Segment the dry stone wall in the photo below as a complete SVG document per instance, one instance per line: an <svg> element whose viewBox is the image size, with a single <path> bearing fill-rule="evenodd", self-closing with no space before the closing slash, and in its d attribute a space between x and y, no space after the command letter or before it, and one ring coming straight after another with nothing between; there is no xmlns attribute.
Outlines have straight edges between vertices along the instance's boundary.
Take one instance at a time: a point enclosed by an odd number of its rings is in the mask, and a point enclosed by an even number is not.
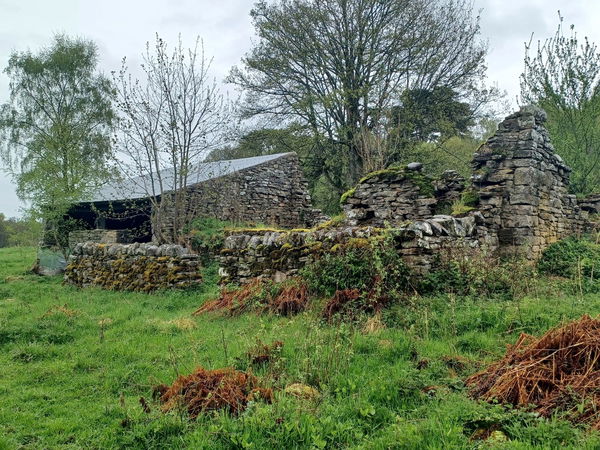
<svg viewBox="0 0 600 450"><path fill-rule="evenodd" d="M286 228L310 227L327 219L320 211L312 208L307 182L303 175L296 153L289 153L270 161L221 177L189 187L189 209L194 216L207 216L229 221L259 223ZM163 213L165 230L172 229L174 213L167 208Z"/></svg>
<svg viewBox="0 0 600 450"><path fill-rule="evenodd" d="M600 209L600 196L591 197L579 206L574 196L568 192L570 170L554 151L547 131L544 127L545 113L537 108L526 107L502 121L497 132L474 155L472 184L466 192L465 180L456 172L448 171L436 181L422 174L420 164L412 163L405 168L379 171L366 177L342 198L346 220L343 226L331 230L294 233L285 232L231 235L227 238L220 259L222 277L228 281L244 282L253 277L283 278L292 275L323 252L330 251L333 246L357 238L368 238L382 226L391 226L398 237L398 250L409 267L417 274L425 273L433 268L440 253L451 248L485 248L488 253L519 255L535 260L548 245L567 236L584 232L589 227L588 212L597 213ZM435 215L461 198L464 203L468 197L476 209L461 217Z"/></svg>
<svg viewBox="0 0 600 450"><path fill-rule="evenodd" d="M568 193L570 169L554 151L548 132L543 125L547 117L542 110L532 107L526 107L508 117L499 125L498 130L474 155L472 181L479 200L479 209L482 213L489 231L490 239L494 241L501 253L520 254L535 260L548 245L567 236L584 232L588 215L579 208L575 196Z"/></svg>
<svg viewBox="0 0 600 450"><path fill-rule="evenodd" d="M580 208L584 211L588 212L590 214L596 215L600 214L600 194L594 194L582 199L578 200L578 204Z"/></svg>
<svg viewBox="0 0 600 450"><path fill-rule="evenodd" d="M335 246L351 244L353 240L365 240L387 230L369 226L345 226L340 228L311 231L288 231L248 232L241 234L232 234L225 239L224 246L218 258L222 280L226 282L244 283L255 277L269 278L278 281L297 274L303 267L324 253L330 252ZM410 224L387 231L393 233L396 248L415 276L427 273L436 263L438 255L446 249L455 248L477 248L480 244L479 233L483 217L476 214L472 216L461 218L439 215L424 221L416 221Z"/></svg>
<svg viewBox="0 0 600 450"><path fill-rule="evenodd" d="M438 179L434 179L423 174L421 164L413 163L402 169L388 169L372 173L360 181L356 187L343 196L342 202L348 225L354 226L361 225L384 226L388 224L397 225L410 221L430 218L445 209L450 208L453 202L459 198L465 186L465 180L457 172L449 170Z"/></svg>
<svg viewBox="0 0 600 450"><path fill-rule="evenodd" d="M98 244L89 242L77 244L71 254L65 271L64 282L82 287L97 286L113 290L128 290L148 292L160 289L175 288L181 289L196 286L202 282L200 271L200 263L197 256L179 245L164 245L160 246L136 243L127 245L119 244Z"/></svg>
<svg viewBox="0 0 600 450"><path fill-rule="evenodd" d="M77 230L69 233L69 243L71 248L73 248L79 243L88 242L106 244L125 243L132 243L134 240L134 235L128 230L116 230L94 229L92 230Z"/></svg>

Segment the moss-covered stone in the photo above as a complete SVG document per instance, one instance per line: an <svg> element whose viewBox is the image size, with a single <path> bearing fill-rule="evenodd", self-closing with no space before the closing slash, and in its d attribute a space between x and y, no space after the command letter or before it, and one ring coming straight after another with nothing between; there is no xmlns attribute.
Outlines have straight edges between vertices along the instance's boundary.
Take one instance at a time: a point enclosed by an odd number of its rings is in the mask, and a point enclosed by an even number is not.
<svg viewBox="0 0 600 450"><path fill-rule="evenodd" d="M349 191L344 192L340 198L340 204L343 205L347 202L348 198L349 198L354 195L356 191L356 187L354 187L348 190Z"/></svg>
<svg viewBox="0 0 600 450"><path fill-rule="evenodd" d="M194 258L181 258L169 256L150 256L131 253L117 258L97 251L100 247L88 248L89 254L72 255L71 260L65 272L65 282L83 287L93 285L112 290L129 290L145 292L149 292L160 289L179 288L187 288L201 282L200 265L198 260Z"/></svg>

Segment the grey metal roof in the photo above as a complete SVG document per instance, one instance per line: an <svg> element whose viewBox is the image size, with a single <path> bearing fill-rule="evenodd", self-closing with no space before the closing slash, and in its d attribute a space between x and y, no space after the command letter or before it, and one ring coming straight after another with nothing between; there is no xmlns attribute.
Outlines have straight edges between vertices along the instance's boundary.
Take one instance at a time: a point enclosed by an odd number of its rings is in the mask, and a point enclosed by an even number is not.
<svg viewBox="0 0 600 450"><path fill-rule="evenodd" d="M281 153L271 155L261 156L239 159L200 163L193 168L188 179L188 185L192 185L220 177L270 161L277 159L291 153ZM111 182L99 189L94 193L83 203L139 199L148 197L152 190L152 181L149 176L142 176L131 179L125 179L118 181ZM173 182L173 169L161 170L161 174L165 191L172 190ZM160 192L158 181L154 180L155 190L158 196Z"/></svg>

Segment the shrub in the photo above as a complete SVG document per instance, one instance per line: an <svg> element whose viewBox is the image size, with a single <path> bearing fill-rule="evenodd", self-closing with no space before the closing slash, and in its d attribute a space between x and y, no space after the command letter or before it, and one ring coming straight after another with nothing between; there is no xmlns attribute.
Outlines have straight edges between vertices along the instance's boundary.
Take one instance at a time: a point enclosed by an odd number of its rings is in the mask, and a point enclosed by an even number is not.
<svg viewBox="0 0 600 450"><path fill-rule="evenodd" d="M194 220L189 226L187 233L189 237L191 247L194 251L198 252L204 262L211 260L214 255L222 248L225 238L224 230L232 225L230 222L222 221L218 219L209 217L202 217Z"/></svg>
<svg viewBox="0 0 600 450"><path fill-rule="evenodd" d="M425 276L418 286L421 294L432 294L449 293L459 295L497 296L508 299L522 295L527 291L530 282L535 279L535 272L531 266L518 259L502 260L490 256L479 249L468 250L462 249L458 252L447 252L438 258L435 269Z"/></svg>
<svg viewBox="0 0 600 450"><path fill-rule="evenodd" d="M544 251L538 264L538 268L541 273L568 278L574 278L579 275L584 276L588 279L594 280L600 272L600 246L588 239L571 237L555 243L551 245Z"/></svg>
<svg viewBox="0 0 600 450"><path fill-rule="evenodd" d="M334 246L331 252L324 254L302 271L302 276L306 281L311 291L317 294L330 297L337 291L357 289L362 292L368 292L371 299L376 297L378 303L383 297L391 298L405 290L409 284L409 271L397 251L392 230L387 230L381 235L367 238L360 238L350 239L347 243Z"/></svg>

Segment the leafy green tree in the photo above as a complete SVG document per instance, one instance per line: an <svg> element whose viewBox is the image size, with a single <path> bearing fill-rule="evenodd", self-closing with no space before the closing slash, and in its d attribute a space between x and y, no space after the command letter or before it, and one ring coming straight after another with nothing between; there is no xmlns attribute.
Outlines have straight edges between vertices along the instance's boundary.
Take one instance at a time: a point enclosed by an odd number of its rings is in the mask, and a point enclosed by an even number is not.
<svg viewBox="0 0 600 450"><path fill-rule="evenodd" d="M256 45L244 59L242 67L233 69L228 79L246 92L243 114L247 117L260 116L273 118L282 122L297 121L311 129L317 145L311 157L313 166L319 167L328 184L340 192L363 174L376 158L370 154L372 148L381 149L373 142L380 142L385 131L386 114L404 91L413 89L432 90L439 85L468 95L484 76L486 47L479 37L479 24L469 0L278 0L272 2L260 1L255 4L251 14L258 37Z"/></svg>
<svg viewBox="0 0 600 450"><path fill-rule="evenodd" d="M422 89L405 90L401 95L399 104L391 108L391 127L399 136L401 140L409 142L429 142L453 136L464 136L468 134L470 128L474 123L474 112L468 103L460 101L457 92L445 86L437 86L430 90Z"/></svg>
<svg viewBox="0 0 600 450"><path fill-rule="evenodd" d="M9 238L8 245L20 247L27 246L32 247L38 245L42 232L42 223L30 215L26 215L25 217L19 218L10 218L6 220L6 225L8 230Z"/></svg>
<svg viewBox="0 0 600 450"><path fill-rule="evenodd" d="M570 26L570 35L564 35L563 18L560 16L560 23L554 36L537 45L537 49L533 52L531 44L526 45L525 68L521 76L521 95L524 102L536 104L543 108L548 114L547 125L557 151L572 168L571 187L574 193L584 195L599 190L600 186L600 55L596 45L585 38L581 42L575 33L574 26Z"/></svg>
<svg viewBox="0 0 600 450"><path fill-rule="evenodd" d="M90 41L57 35L51 45L34 54L30 51L15 52L11 55L5 72L9 77L10 101L0 108L0 146L2 159L15 180L19 197L30 202L33 210L48 223L48 230L57 229L53 225L62 220L70 205L85 198L87 194L105 180L109 173L107 162L111 152L110 132L114 117L112 106L113 91L110 81L96 70L98 54L96 45ZM66 236L57 234L55 241L64 248L66 244Z"/></svg>
<svg viewBox="0 0 600 450"><path fill-rule="evenodd" d="M0 213L0 248L3 248L9 246L10 233L6 224L6 219L4 215L5 214Z"/></svg>

